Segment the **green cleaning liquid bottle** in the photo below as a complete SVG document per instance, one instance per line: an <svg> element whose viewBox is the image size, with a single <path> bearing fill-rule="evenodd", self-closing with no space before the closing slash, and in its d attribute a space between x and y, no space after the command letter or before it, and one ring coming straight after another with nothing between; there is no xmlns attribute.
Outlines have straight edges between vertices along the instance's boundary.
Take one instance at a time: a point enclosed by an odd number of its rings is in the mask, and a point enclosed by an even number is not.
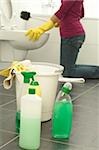
<svg viewBox="0 0 99 150"><path fill-rule="evenodd" d="M40 146L40 141L41 125L41 97L37 96L35 93L35 89L29 89L29 94L24 95L21 99L21 110L20 125L19 142L19 146L24 149L33 150L38 149Z"/></svg>
<svg viewBox="0 0 99 150"><path fill-rule="evenodd" d="M30 83L30 79L32 79L33 82L34 78L35 74L36 76L36 72L35 72L24 71L20 73L23 75L23 84L22 88L20 92L22 92L20 94L20 98L18 98L17 105L18 109L17 107L16 118L16 132L19 133L20 127L20 110L19 105L20 107L20 102L21 96L27 93L28 93L28 87Z"/></svg>
<svg viewBox="0 0 99 150"><path fill-rule="evenodd" d="M72 89L72 84L68 82L66 83L65 83L59 92L56 98L56 100L53 108L52 119L52 136L53 138L62 139L68 139L70 137L72 126L72 121L73 107L70 95L69 95Z"/></svg>

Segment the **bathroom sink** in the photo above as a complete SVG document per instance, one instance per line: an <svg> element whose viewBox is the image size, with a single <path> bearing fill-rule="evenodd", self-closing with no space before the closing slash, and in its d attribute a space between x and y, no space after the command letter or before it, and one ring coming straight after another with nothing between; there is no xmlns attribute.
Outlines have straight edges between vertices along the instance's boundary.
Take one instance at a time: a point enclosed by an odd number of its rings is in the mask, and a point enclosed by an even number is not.
<svg viewBox="0 0 99 150"><path fill-rule="evenodd" d="M0 30L0 40L5 40L9 41L9 44L14 48L24 50L34 50L39 48L43 46L47 41L49 37L49 33L45 33L38 39L40 40L34 41L28 40L28 36L27 38L25 35L26 30Z"/></svg>

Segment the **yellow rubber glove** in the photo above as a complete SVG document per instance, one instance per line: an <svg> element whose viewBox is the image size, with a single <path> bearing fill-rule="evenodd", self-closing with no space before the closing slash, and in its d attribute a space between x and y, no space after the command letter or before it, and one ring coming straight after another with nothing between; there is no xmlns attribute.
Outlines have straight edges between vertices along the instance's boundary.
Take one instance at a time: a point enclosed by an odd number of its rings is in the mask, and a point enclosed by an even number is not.
<svg viewBox="0 0 99 150"><path fill-rule="evenodd" d="M38 40L43 33L53 28L54 26L55 28L55 23L53 21L49 20L42 25L36 28L30 29L27 31L25 35L29 37L29 40L34 40L32 41Z"/></svg>

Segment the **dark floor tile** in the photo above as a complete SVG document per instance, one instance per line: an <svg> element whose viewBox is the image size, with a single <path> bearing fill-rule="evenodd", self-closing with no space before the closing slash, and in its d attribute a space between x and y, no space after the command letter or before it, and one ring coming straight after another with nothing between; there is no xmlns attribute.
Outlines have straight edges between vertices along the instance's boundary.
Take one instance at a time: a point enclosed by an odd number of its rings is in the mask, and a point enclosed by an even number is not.
<svg viewBox="0 0 99 150"><path fill-rule="evenodd" d="M14 100L9 103L6 103L6 104L1 107L8 110L14 110L15 112L17 108L16 101L17 100Z"/></svg>
<svg viewBox="0 0 99 150"><path fill-rule="evenodd" d="M51 137L51 119L50 121L44 122L43 122L41 126L42 126L41 137L44 138L50 139Z"/></svg>
<svg viewBox="0 0 99 150"><path fill-rule="evenodd" d="M82 125L82 126L78 124L79 125L75 128L73 128L71 136L69 140L70 145L71 144L83 146L90 146L92 142L95 138L96 129L95 131L94 126L93 128L89 127L86 125Z"/></svg>
<svg viewBox="0 0 99 150"><path fill-rule="evenodd" d="M85 107L81 105L74 105L73 108L73 121L75 121L79 123L80 125L87 124L90 126L94 125L92 126L96 125L95 124L99 119L97 115L98 111L97 113L97 110L93 109L93 110L88 107Z"/></svg>
<svg viewBox="0 0 99 150"><path fill-rule="evenodd" d="M96 132L96 137L93 141L90 146L93 147L97 147L95 148L99 149L99 129L97 134ZM99 128L99 123L98 126ZM98 137L97 135L98 133Z"/></svg>
<svg viewBox="0 0 99 150"><path fill-rule="evenodd" d="M11 88L10 89L6 89L2 86L4 85L0 85L0 93L11 95L14 95L15 97L16 93L15 84L13 83Z"/></svg>
<svg viewBox="0 0 99 150"><path fill-rule="evenodd" d="M0 92L0 106L5 105L5 104L15 100L15 96L8 94L10 95L5 94L1 94Z"/></svg>
<svg viewBox="0 0 99 150"><path fill-rule="evenodd" d="M1 146L4 145L14 138L14 137L17 135L6 132L0 130L0 148L1 150ZM9 150L10 150L10 149L9 148Z"/></svg>
<svg viewBox="0 0 99 150"><path fill-rule="evenodd" d="M92 141L91 145L90 145L91 147L96 147L97 149L99 149L99 119L98 119L98 122L97 121L94 127L96 129L95 136L94 140ZM99 116L99 114L96 115ZM98 118L99 118L99 117Z"/></svg>
<svg viewBox="0 0 99 150"><path fill-rule="evenodd" d="M79 146L75 145L71 145L67 144L69 143L65 144L61 142L57 142L51 141L41 140L40 150L80 150L78 149L83 150L83 148Z"/></svg>
<svg viewBox="0 0 99 150"><path fill-rule="evenodd" d="M99 85L94 88L90 90L83 95L76 99L73 104L80 105L84 106L85 107L89 107L93 112L93 109L97 110L96 109L98 110L99 106Z"/></svg>
<svg viewBox="0 0 99 150"><path fill-rule="evenodd" d="M0 108L0 129L3 130L13 132L17 131L15 129L15 113L17 112L13 111L12 111Z"/></svg>
<svg viewBox="0 0 99 150"><path fill-rule="evenodd" d="M0 76L0 85L4 84L3 83L4 78L5 79L4 77Z"/></svg>
<svg viewBox="0 0 99 150"><path fill-rule="evenodd" d="M91 147L87 148L89 147L85 148L87 147L83 148L83 150L97 150L97 148L93 147Z"/></svg>

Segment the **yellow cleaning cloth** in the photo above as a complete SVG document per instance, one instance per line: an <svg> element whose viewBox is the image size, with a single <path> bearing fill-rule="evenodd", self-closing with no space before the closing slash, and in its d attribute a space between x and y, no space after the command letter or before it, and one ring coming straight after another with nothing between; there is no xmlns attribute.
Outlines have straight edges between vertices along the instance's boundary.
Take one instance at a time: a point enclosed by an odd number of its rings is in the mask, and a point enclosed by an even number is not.
<svg viewBox="0 0 99 150"><path fill-rule="evenodd" d="M7 68L7 69L0 70L0 75L6 77L10 76L9 75L9 72L11 68Z"/></svg>
<svg viewBox="0 0 99 150"><path fill-rule="evenodd" d="M11 66L7 68L0 71L0 75L6 77L8 77L3 81L3 85L5 89L7 89L11 88L13 79L15 75L15 72L19 72L28 70L28 68L23 64L21 63L23 62L20 62L14 61Z"/></svg>
<svg viewBox="0 0 99 150"><path fill-rule="evenodd" d="M8 77L12 72L14 70L17 72L26 71L27 69L22 63L15 61L14 61L10 67L0 70L0 75L6 77Z"/></svg>

